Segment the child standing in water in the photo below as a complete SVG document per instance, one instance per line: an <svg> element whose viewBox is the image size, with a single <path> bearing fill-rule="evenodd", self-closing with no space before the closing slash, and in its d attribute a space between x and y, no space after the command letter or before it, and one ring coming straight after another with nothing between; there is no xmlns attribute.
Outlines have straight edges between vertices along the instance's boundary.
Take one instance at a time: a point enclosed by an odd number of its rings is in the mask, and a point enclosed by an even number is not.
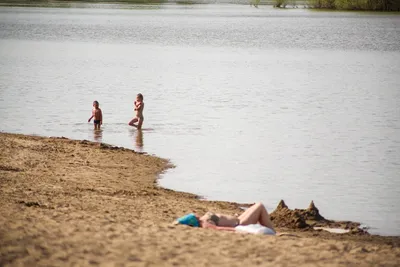
<svg viewBox="0 0 400 267"><path fill-rule="evenodd" d="M137 128L137 129L141 129L144 119L143 114L144 104L143 100L143 96L140 92L136 97L136 101L134 103L134 111L136 112L135 116L128 124ZM133 124L137 122L138 123L137 125Z"/></svg>
<svg viewBox="0 0 400 267"><path fill-rule="evenodd" d="M98 101L94 101L93 104L92 115L88 120L89 123L93 117L94 119L94 129L96 130L100 130L100 126L102 125L102 112L100 108L99 107L99 103Z"/></svg>

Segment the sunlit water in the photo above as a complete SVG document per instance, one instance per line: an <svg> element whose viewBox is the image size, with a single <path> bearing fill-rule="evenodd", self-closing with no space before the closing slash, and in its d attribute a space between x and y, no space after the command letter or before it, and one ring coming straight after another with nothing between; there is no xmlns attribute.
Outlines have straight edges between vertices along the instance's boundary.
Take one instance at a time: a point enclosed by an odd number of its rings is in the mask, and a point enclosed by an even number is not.
<svg viewBox="0 0 400 267"><path fill-rule="evenodd" d="M164 6L118 6L133 9L97 8L86 9L70 8L0 8L0 131L94 140L135 149L170 159L177 167L163 175L160 184L168 188L196 193L210 199L244 202L263 201L271 212L282 198L292 208L306 208L312 199L326 218L359 221L371 227L371 232L388 235L400 235L400 58L400 16L368 13L315 12L304 10L275 10L270 7L252 8L248 6L220 5L182 6L168 5ZM129 127L135 95L143 92L145 105L144 131L140 132ZM93 132L93 124L87 123L93 100L98 100L104 114L104 124L101 132Z"/></svg>

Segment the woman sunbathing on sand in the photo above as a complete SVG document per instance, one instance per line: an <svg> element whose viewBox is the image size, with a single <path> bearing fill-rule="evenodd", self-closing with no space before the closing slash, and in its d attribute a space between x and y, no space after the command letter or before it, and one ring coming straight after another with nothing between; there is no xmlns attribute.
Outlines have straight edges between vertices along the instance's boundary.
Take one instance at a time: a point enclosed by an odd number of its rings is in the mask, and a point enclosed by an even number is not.
<svg viewBox="0 0 400 267"><path fill-rule="evenodd" d="M270 217L266 209L262 203L256 203L243 212L240 216L235 216L220 214L216 214L211 212L207 212L206 214L201 217L194 214L188 214L176 220L176 224L183 224L195 227L210 228L218 230L235 231L237 230L234 228L240 225L261 224L261 225L269 228L274 231L273 225L270 219Z"/></svg>

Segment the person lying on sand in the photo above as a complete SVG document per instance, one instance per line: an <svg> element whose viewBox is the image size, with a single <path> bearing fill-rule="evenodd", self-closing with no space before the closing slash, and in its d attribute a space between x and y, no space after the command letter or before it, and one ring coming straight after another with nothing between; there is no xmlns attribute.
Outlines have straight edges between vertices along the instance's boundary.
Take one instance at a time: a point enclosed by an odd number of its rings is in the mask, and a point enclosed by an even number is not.
<svg viewBox="0 0 400 267"><path fill-rule="evenodd" d="M237 230L234 228L240 225L244 226L258 223L261 225L269 228L275 232L274 228L269 215L265 207L262 203L256 203L243 212L240 216L234 216L208 212L204 215L200 217L195 214L188 214L178 219L175 223L180 224L188 225L194 227L210 228L218 230L235 231Z"/></svg>

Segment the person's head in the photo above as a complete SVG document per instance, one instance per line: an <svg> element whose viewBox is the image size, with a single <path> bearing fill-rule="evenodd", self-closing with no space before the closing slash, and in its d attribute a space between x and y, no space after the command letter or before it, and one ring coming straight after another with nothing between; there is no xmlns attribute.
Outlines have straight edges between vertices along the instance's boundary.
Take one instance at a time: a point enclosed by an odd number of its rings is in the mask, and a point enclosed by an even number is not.
<svg viewBox="0 0 400 267"><path fill-rule="evenodd" d="M94 101L93 103L93 107L98 108L99 106L99 102L98 101Z"/></svg>
<svg viewBox="0 0 400 267"><path fill-rule="evenodd" d="M137 101L138 101L142 102L143 100L143 96L140 92L138 95L137 93L136 100Z"/></svg>
<svg viewBox="0 0 400 267"><path fill-rule="evenodd" d="M181 224L190 226L195 227L200 227L200 221L198 217L195 214L191 213L186 215L185 215L181 217L176 220L176 224Z"/></svg>

